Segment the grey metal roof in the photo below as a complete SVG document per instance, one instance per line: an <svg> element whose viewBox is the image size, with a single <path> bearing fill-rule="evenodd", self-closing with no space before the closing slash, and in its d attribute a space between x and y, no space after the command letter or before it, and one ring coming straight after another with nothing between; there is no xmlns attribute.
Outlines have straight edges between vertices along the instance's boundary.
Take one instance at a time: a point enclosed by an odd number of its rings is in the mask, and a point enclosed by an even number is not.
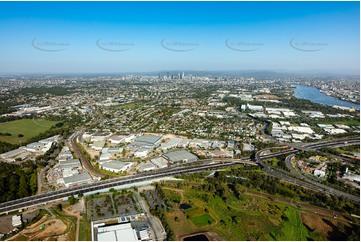
<svg viewBox="0 0 361 242"><path fill-rule="evenodd" d="M26 150L22 148L19 148L14 150L1 154L1 157L5 158L4 159L12 157L14 157L21 154L22 153L26 152Z"/></svg>
<svg viewBox="0 0 361 242"><path fill-rule="evenodd" d="M66 184L81 183L85 182L90 181L92 180L91 176L87 173L81 173L83 174L79 174L68 177L64 177L63 180L64 178L64 183Z"/></svg>
<svg viewBox="0 0 361 242"><path fill-rule="evenodd" d="M187 161L188 162L197 161L198 159L198 157L187 151L183 150L179 150L177 151L173 151L165 154L162 156L168 160L168 161L173 162Z"/></svg>
<svg viewBox="0 0 361 242"><path fill-rule="evenodd" d="M116 160L111 160L111 161L103 163L101 166L104 167L114 169L121 169L130 163L131 162L123 162Z"/></svg>
<svg viewBox="0 0 361 242"><path fill-rule="evenodd" d="M144 147L151 147L155 145L161 138L162 140L162 136L148 135L144 135L136 137L135 141L131 145L131 146Z"/></svg>

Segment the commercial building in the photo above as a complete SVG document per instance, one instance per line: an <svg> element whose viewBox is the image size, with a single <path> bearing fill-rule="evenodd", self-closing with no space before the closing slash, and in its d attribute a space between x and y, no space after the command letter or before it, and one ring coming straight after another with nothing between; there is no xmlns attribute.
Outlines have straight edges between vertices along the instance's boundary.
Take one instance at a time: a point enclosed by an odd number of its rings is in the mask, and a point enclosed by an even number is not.
<svg viewBox="0 0 361 242"><path fill-rule="evenodd" d="M101 226L97 227L97 229L96 238L93 238L93 241L138 241L138 237L135 230L131 227L131 223L129 222L130 223L125 223L121 224L106 226Z"/></svg>
<svg viewBox="0 0 361 242"><path fill-rule="evenodd" d="M175 151L164 154L163 157L171 163L180 162L194 162L198 160L198 157L191 153L187 151L183 150L177 150L179 151Z"/></svg>

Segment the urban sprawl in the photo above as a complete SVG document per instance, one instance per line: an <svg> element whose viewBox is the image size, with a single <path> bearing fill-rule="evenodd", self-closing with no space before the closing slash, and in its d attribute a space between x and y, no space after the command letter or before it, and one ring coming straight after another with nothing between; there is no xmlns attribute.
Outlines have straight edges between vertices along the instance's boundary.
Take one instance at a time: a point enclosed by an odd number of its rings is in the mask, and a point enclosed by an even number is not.
<svg viewBox="0 0 361 242"><path fill-rule="evenodd" d="M0 76L0 189L2 196L0 203L0 240L74 240L111 241L184 240L307 240L359 240L359 221L360 155L359 142L360 128L359 119L360 83L358 78L329 78L268 74L224 75L188 73L181 71L151 74L117 75L27 75ZM352 107L320 104L294 96L297 85L315 87L323 94L356 105ZM287 238L286 226L295 227L294 222L297 217L299 234Z"/></svg>

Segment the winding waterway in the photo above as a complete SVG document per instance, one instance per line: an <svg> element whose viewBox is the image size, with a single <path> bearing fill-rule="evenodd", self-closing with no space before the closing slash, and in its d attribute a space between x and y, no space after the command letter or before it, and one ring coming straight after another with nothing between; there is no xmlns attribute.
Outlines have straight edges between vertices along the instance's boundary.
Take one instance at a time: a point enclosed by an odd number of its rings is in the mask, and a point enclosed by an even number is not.
<svg viewBox="0 0 361 242"><path fill-rule="evenodd" d="M293 96L297 98L307 99L313 102L321 104L330 106L334 106L334 105L346 107L353 108L360 110L360 105L349 102L343 101L320 92L316 87L313 87L301 85L292 85L297 88L295 88Z"/></svg>

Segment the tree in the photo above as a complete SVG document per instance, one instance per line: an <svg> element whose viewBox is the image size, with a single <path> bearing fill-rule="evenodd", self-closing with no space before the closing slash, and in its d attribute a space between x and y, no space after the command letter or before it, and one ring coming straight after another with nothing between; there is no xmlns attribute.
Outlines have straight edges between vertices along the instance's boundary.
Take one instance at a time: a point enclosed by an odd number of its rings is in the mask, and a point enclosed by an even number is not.
<svg viewBox="0 0 361 242"><path fill-rule="evenodd" d="M69 203L72 205L76 204L78 202L78 198L77 200L72 194L68 199Z"/></svg>
<svg viewBox="0 0 361 242"><path fill-rule="evenodd" d="M57 206L57 208L61 213L62 209L62 204L59 203Z"/></svg>
<svg viewBox="0 0 361 242"><path fill-rule="evenodd" d="M29 196L29 192L28 185L26 177L27 176L23 173L21 173L20 176L19 186L18 195L20 197L25 197Z"/></svg>
<svg viewBox="0 0 361 242"><path fill-rule="evenodd" d="M32 194L36 194L35 193L37 189L37 174L36 169L32 174L30 178L30 183L29 181L30 189Z"/></svg>

